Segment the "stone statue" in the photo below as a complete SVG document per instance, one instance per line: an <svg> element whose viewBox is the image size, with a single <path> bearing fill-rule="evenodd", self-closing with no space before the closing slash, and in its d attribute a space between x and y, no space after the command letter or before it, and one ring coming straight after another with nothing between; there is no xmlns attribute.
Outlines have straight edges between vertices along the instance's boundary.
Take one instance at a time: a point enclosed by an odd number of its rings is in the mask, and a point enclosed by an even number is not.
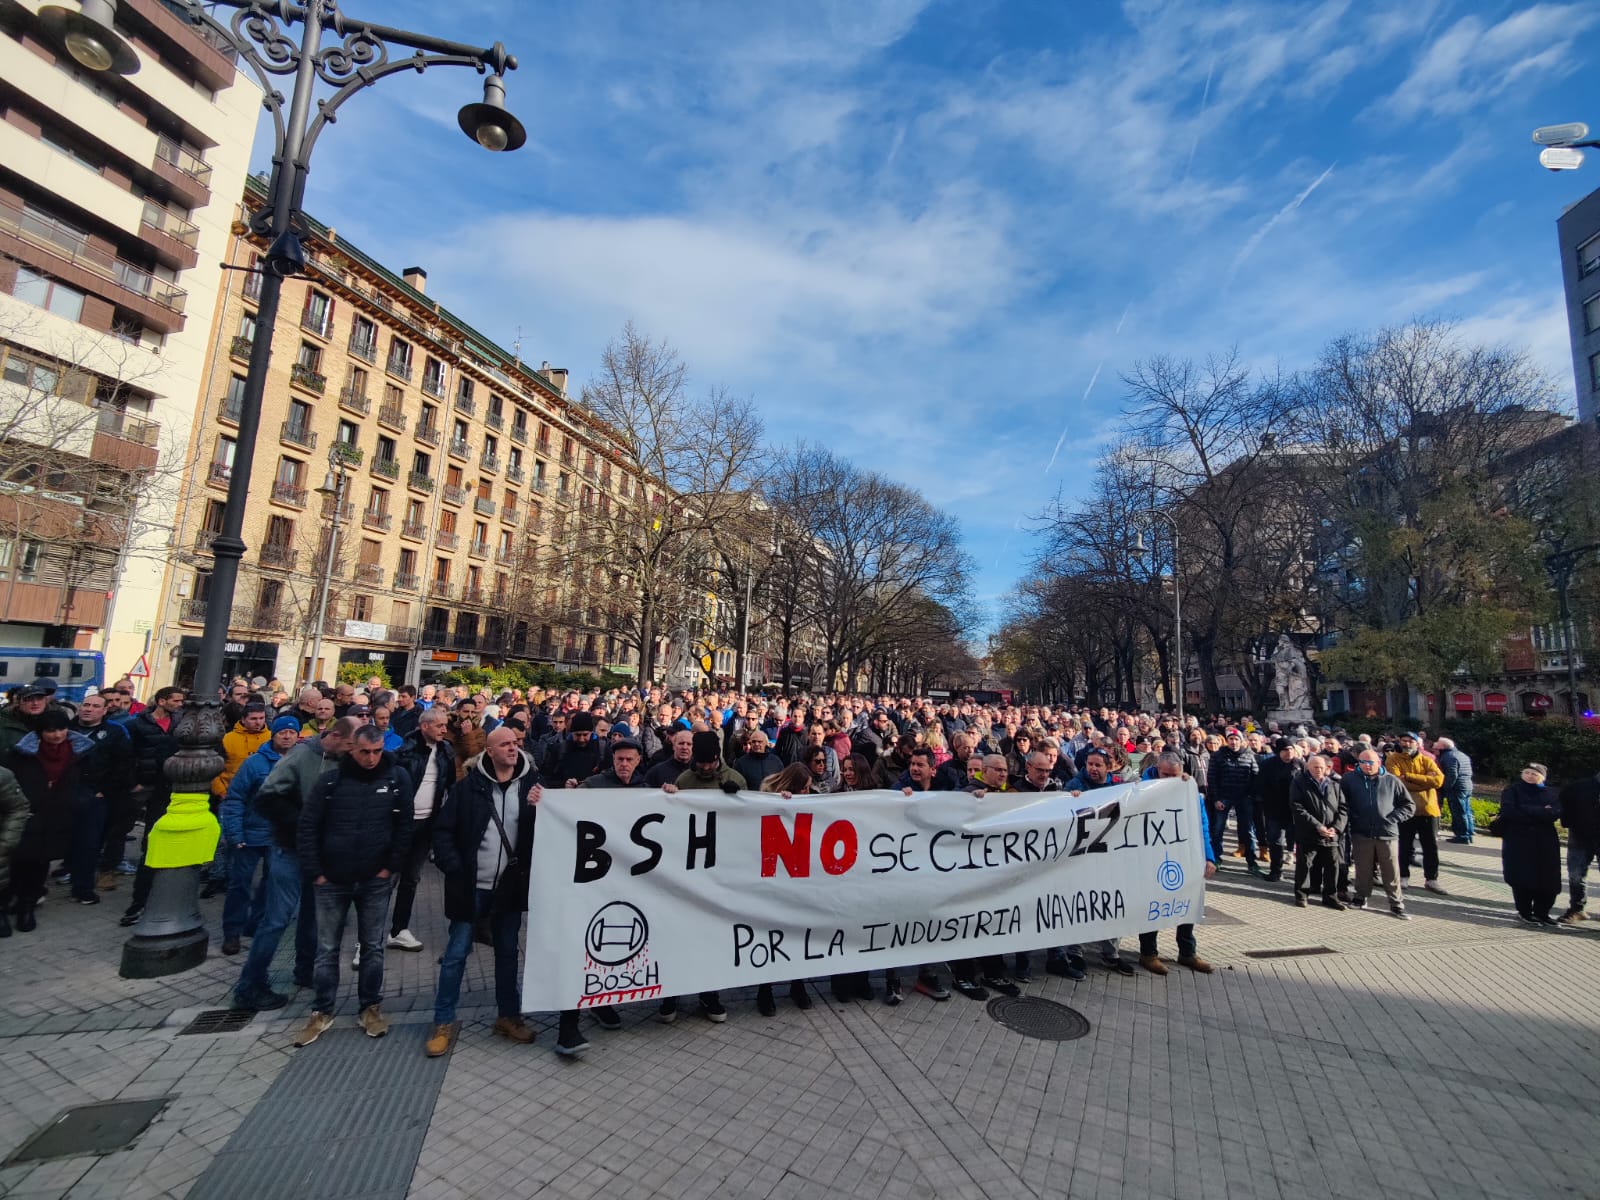
<svg viewBox="0 0 1600 1200"><path fill-rule="evenodd" d="M1279 637L1271 659L1274 671L1274 687L1279 701L1272 714L1275 719L1308 719L1313 716L1305 659L1300 650L1285 633Z"/></svg>

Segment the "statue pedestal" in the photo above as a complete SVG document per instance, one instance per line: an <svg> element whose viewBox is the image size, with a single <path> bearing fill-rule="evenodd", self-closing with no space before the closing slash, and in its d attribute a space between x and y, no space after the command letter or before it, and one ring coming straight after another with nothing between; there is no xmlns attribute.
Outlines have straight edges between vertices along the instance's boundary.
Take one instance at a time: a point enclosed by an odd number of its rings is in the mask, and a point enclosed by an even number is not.
<svg viewBox="0 0 1600 1200"><path fill-rule="evenodd" d="M1268 720L1277 723L1282 731L1294 725L1301 724L1314 728L1317 724L1316 718L1312 709L1308 707L1299 708L1274 708L1268 710Z"/></svg>

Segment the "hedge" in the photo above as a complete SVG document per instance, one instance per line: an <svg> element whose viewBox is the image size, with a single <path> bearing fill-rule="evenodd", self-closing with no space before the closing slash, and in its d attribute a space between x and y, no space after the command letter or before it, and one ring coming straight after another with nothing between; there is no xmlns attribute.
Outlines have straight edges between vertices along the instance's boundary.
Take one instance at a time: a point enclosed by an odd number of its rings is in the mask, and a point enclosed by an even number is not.
<svg viewBox="0 0 1600 1200"><path fill-rule="evenodd" d="M1544 763L1549 771L1549 782L1555 787L1600 770L1600 732L1589 726L1576 727L1558 716L1538 719L1481 714L1446 719L1442 732L1472 759L1477 777L1514 780L1529 761ZM1418 728L1418 718L1375 718L1341 713L1328 715L1323 722L1356 735L1367 733L1374 736L1398 730Z"/></svg>
<svg viewBox="0 0 1600 1200"><path fill-rule="evenodd" d="M590 691L634 687L636 680L604 670L598 673L584 671L564 672L548 664L514 661L496 668L474 667L447 672L437 677L435 682L448 686L463 685L474 688L486 687L493 692L518 688L527 691L535 688L565 690Z"/></svg>

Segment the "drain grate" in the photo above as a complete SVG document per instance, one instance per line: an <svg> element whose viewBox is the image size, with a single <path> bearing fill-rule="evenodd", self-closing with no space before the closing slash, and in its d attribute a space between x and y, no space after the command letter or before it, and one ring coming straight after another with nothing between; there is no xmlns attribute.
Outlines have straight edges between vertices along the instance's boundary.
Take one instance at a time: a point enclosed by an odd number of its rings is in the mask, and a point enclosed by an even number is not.
<svg viewBox="0 0 1600 1200"><path fill-rule="evenodd" d="M1001 996L990 1000L987 1005L988 1016L1019 1035L1040 1040L1065 1041L1080 1039L1089 1033L1091 1027L1088 1019L1076 1010L1054 1001L1038 997L1023 997L1017 998Z"/></svg>
<svg viewBox="0 0 1600 1200"><path fill-rule="evenodd" d="M1338 952L1334 949L1324 946L1313 946L1249 951L1244 952L1246 957L1257 959L1272 959L1334 954Z"/></svg>
<svg viewBox="0 0 1600 1200"><path fill-rule="evenodd" d="M234 1032L244 1029L254 1018L256 1012L248 1010L214 1009L201 1011L185 1027L178 1031L178 1036L198 1034L210 1034Z"/></svg>
<svg viewBox="0 0 1600 1200"><path fill-rule="evenodd" d="M46 1126L31 1137L6 1160L4 1165L95 1155L105 1155L125 1147L141 1134L168 1104L172 1096L157 1099L104 1102L74 1107L62 1111Z"/></svg>

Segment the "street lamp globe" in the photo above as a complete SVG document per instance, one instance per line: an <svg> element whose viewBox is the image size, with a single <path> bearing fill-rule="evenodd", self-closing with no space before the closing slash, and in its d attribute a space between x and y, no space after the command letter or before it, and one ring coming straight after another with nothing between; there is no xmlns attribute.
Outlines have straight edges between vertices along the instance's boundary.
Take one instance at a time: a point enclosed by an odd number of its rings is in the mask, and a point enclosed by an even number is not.
<svg viewBox="0 0 1600 1200"><path fill-rule="evenodd" d="M87 69L98 73L135 74L141 66L137 53L114 29L115 0L84 0L79 11L52 4L38 11L39 19L60 41L74 60Z"/></svg>
<svg viewBox="0 0 1600 1200"><path fill-rule="evenodd" d="M514 151L526 143L526 132L520 121L505 108L505 90L501 75L491 73L485 80L483 102L464 105L458 112L458 124L463 131L481 146L493 152Z"/></svg>

